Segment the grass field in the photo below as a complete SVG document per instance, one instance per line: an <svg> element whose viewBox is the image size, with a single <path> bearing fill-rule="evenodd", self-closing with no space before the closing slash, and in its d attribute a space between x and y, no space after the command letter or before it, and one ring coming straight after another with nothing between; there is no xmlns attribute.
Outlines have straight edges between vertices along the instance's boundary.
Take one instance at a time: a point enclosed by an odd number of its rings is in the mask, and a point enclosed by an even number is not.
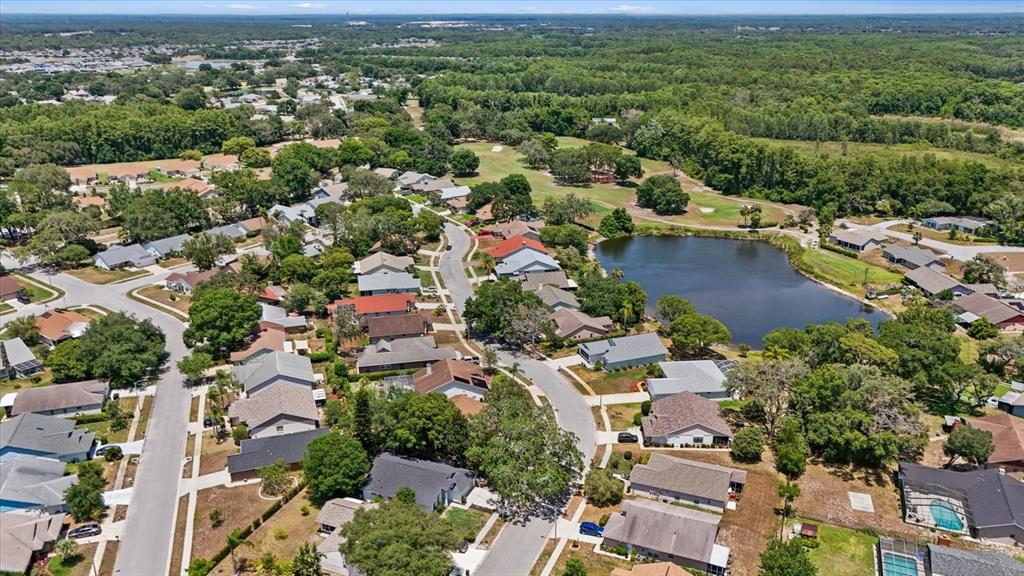
<svg viewBox="0 0 1024 576"><path fill-rule="evenodd" d="M24 275L16 272L14 276L26 295L28 295L32 303L42 303L54 300L63 295L63 291L55 287L48 286Z"/></svg>
<svg viewBox="0 0 1024 576"><path fill-rule="evenodd" d="M927 144L880 144L848 142L846 156L857 157L870 155L890 159L905 156L922 156L926 154L932 154L939 159L979 162L991 168L1002 169L1010 169L1016 165L1012 162L993 155L933 147ZM829 155L836 156L842 155L842 142L821 142L790 140L760 139L775 144L789 146L801 153L811 156Z"/></svg>
<svg viewBox="0 0 1024 576"><path fill-rule="evenodd" d="M901 275L850 257L823 249L806 249L801 256L804 263L808 265L813 269L815 276L826 280L830 283L860 295L864 294L863 284L866 277L868 283L876 285L883 285L901 281Z"/></svg>
<svg viewBox="0 0 1024 576"><path fill-rule="evenodd" d="M808 555L821 574L828 574L838 576L871 576L875 575L873 549L877 539L863 532L808 520L804 521L818 525L818 534L819 548L808 550Z"/></svg>
<svg viewBox="0 0 1024 576"><path fill-rule="evenodd" d="M459 534L467 541L472 542L486 523L490 515L485 511L470 508L464 509L452 507L448 509L443 519Z"/></svg>
<svg viewBox="0 0 1024 576"><path fill-rule="evenodd" d="M643 366L609 372L602 370L595 371L579 365L568 368L574 373L585 381L597 395L634 392L639 390L639 383L645 381L647 374L647 368ZM630 421L633 415L629 415Z"/></svg>
<svg viewBox="0 0 1024 576"><path fill-rule="evenodd" d="M633 420L635 415L641 412L641 403L629 403L627 404L608 405L606 409L608 413L612 430L625 430L633 426Z"/></svg>
<svg viewBox="0 0 1024 576"><path fill-rule="evenodd" d="M474 151L481 160L476 177L455 179L459 184L470 185L498 180L510 174L517 173L523 174L531 184L534 203L540 206L547 197L562 197L571 193L590 199L595 212L583 222L596 227L603 216L618 207L634 208L636 190L613 183L595 183L587 188L561 186L547 173L531 169L524 164L523 158L514 148L502 145L500 151L493 151L496 144L489 142L476 142L458 145ZM677 216L655 216L651 213L646 213L651 217L683 225L732 226L743 223L738 211L747 201L741 198L732 198L713 193L687 188L691 201L686 214ZM646 176L661 173L672 173L672 168L667 162L647 159L640 159ZM781 221L784 217L783 210L766 205L762 217L764 221ZM569 148L585 145L587 141L574 138L559 138L560 145Z"/></svg>
<svg viewBox="0 0 1024 576"><path fill-rule="evenodd" d="M150 272L143 270L130 270L126 269L110 270L105 270L95 267L87 267L65 271L69 274L86 282L97 284L108 284L142 277L150 275Z"/></svg>

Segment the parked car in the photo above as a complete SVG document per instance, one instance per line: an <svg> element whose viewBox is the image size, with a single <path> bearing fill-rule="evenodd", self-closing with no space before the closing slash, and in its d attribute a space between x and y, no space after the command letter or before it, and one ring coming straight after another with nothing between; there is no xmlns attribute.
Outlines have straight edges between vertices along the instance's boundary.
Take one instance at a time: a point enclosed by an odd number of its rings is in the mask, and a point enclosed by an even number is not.
<svg viewBox="0 0 1024 576"><path fill-rule="evenodd" d="M16 297L18 302L22 304L26 304L26 305L31 303L31 297L25 294L21 294Z"/></svg>
<svg viewBox="0 0 1024 576"><path fill-rule="evenodd" d="M635 434L627 432L620 432L617 437L618 443L637 443L639 440L638 436Z"/></svg>
<svg viewBox="0 0 1024 576"><path fill-rule="evenodd" d="M581 522L579 530L580 534L589 536L602 537L604 528L601 526L593 522Z"/></svg>
<svg viewBox="0 0 1024 576"><path fill-rule="evenodd" d="M102 530L99 524L86 524L71 530L67 533L67 537L73 539L85 538L101 534Z"/></svg>

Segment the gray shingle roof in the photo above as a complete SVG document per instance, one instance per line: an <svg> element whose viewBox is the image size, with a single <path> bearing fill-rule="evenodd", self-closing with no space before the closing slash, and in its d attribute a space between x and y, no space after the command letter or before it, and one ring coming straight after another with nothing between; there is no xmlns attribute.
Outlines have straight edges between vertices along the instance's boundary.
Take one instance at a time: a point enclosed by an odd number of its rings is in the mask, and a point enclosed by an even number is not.
<svg viewBox="0 0 1024 576"><path fill-rule="evenodd" d="M95 439L95 434L86 430L75 429L75 423L65 418L29 413L24 413L0 423L0 447L12 447L37 452L58 458L90 451Z"/></svg>
<svg viewBox="0 0 1024 576"><path fill-rule="evenodd" d="M34 413L55 411L82 406L100 405L104 402L109 387L107 383L99 380L84 381L26 389L19 392L15 399L11 414L16 416L22 413Z"/></svg>
<svg viewBox="0 0 1024 576"><path fill-rule="evenodd" d="M961 283L947 275L927 267L920 267L908 272L905 277L916 285L927 294L933 295L955 287L961 285Z"/></svg>
<svg viewBox="0 0 1024 576"><path fill-rule="evenodd" d="M729 496L729 487L731 483L742 485L746 483L747 474L745 471L687 459L679 458L659 453L653 453L647 464L639 464L633 467L630 473L630 481L636 484L679 493L726 502Z"/></svg>
<svg viewBox="0 0 1024 576"><path fill-rule="evenodd" d="M932 544L928 544L929 557L932 573L938 576L1024 576L1024 563L1002 553L991 551L970 551L951 548Z"/></svg>
<svg viewBox="0 0 1024 576"><path fill-rule="evenodd" d="M458 355L454 349L445 347L438 348L432 335L421 337L401 338L390 340L382 340L365 348L357 357L357 367L361 369L390 365L395 365L422 362L428 362L457 357Z"/></svg>
<svg viewBox="0 0 1024 576"><path fill-rule="evenodd" d="M317 408L311 391L285 383L278 383L270 386L261 391L253 397L237 400L229 406L229 416L244 421L250 430L257 428L279 416L287 416L317 422L319 417Z"/></svg>
<svg viewBox="0 0 1024 576"><path fill-rule="evenodd" d="M411 292L418 292L421 285L419 279L406 272L396 272L384 269L370 274L363 274L358 277L358 288L360 292L368 292L392 290Z"/></svg>
<svg viewBox="0 0 1024 576"><path fill-rule="evenodd" d="M502 260L495 268L495 272L500 275L514 275L523 274L529 272L552 271L559 270L560 266L556 260L550 256L531 249L521 250Z"/></svg>
<svg viewBox="0 0 1024 576"><path fill-rule="evenodd" d="M290 316L284 308L265 303L261 303L261 321L269 322L285 328L305 328L307 325L307 320L305 316L301 315Z"/></svg>
<svg viewBox="0 0 1024 576"><path fill-rule="evenodd" d="M932 251L912 246L908 247L897 245L891 245L883 249L883 254L892 261L909 263L919 267L928 266L934 263L941 263L941 258Z"/></svg>
<svg viewBox="0 0 1024 576"><path fill-rule="evenodd" d="M144 249L160 257L166 256L167 254L179 252L183 249L183 243L191 237L187 233L150 242L143 245Z"/></svg>
<svg viewBox="0 0 1024 576"><path fill-rule="evenodd" d="M374 494L387 498L393 497L398 488L407 487L415 490L417 503L423 508L432 509L442 490L460 493L468 491L474 484L475 474L469 470L441 463L397 456L389 453L382 453L374 459L369 480L365 488Z"/></svg>
<svg viewBox="0 0 1024 576"><path fill-rule="evenodd" d="M645 333L636 335L614 338L581 344L580 348L587 350L587 356L592 358L596 355L601 355L604 363L611 364L659 355L667 354L667 351L656 333Z"/></svg>
<svg viewBox="0 0 1024 576"><path fill-rule="evenodd" d="M552 285L542 285L535 292L546 305L553 307L559 306L577 309L580 307L579 301L573 293L567 291Z"/></svg>
<svg viewBox="0 0 1024 576"><path fill-rule="evenodd" d="M64 503L64 491L77 482L77 475L64 476L65 464L57 460L23 455L12 455L0 461L0 500L34 505L55 506Z"/></svg>
<svg viewBox="0 0 1024 576"><path fill-rule="evenodd" d="M331 432L326 427L316 429L262 438L242 440L240 453L227 456L229 473L234 474L257 470L280 460L287 464L295 464L304 458L306 446L312 441Z"/></svg>
<svg viewBox="0 0 1024 576"><path fill-rule="evenodd" d="M3 349L3 354L0 359L3 363L4 370L13 369L26 370L32 368L36 368L42 365L22 339L19 337L0 341L0 345Z"/></svg>
<svg viewBox="0 0 1024 576"><path fill-rule="evenodd" d="M245 229L240 224L228 224L209 229L204 233L210 236L225 236L233 239L242 237L246 235Z"/></svg>
<svg viewBox="0 0 1024 576"><path fill-rule="evenodd" d="M978 470L967 472L960 472L901 462L899 472L902 482L925 494L929 487L936 486L964 494L965 504L970 512L969 516L972 527L1017 526L1024 530L1024 484L996 469Z"/></svg>
<svg viewBox="0 0 1024 576"><path fill-rule="evenodd" d="M652 378L647 380L647 388L652 397L661 397L688 391L695 393L723 392L726 378L723 372L715 362L708 360L659 362L659 366L664 374L665 378Z"/></svg>
<svg viewBox="0 0 1024 576"><path fill-rule="evenodd" d="M311 361L307 357L281 352L272 352L258 357L245 364L233 367L232 372L235 378L242 384L246 391L277 379L285 379L307 384L312 386L314 379Z"/></svg>
<svg viewBox="0 0 1024 576"><path fill-rule="evenodd" d="M110 267L126 264L131 264L153 258L140 244L132 244L127 246L113 245L109 248L95 255L95 259L100 259Z"/></svg>
<svg viewBox="0 0 1024 576"><path fill-rule="evenodd" d="M720 518L715 515L665 503L641 499L624 502L621 513L611 515L604 531L605 538L705 563L709 562L718 532Z"/></svg>

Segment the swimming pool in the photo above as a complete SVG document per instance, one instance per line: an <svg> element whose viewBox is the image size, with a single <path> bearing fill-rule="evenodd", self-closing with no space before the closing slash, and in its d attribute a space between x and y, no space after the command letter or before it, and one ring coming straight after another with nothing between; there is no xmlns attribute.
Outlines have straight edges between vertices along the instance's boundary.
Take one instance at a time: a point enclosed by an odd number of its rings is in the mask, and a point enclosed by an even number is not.
<svg viewBox="0 0 1024 576"><path fill-rule="evenodd" d="M918 576L917 563L915 559L902 555L890 553L883 553L882 572L882 576Z"/></svg>
<svg viewBox="0 0 1024 576"><path fill-rule="evenodd" d="M943 500L936 499L931 502L929 508L936 526L953 531L961 531L964 527L963 521L952 505Z"/></svg>

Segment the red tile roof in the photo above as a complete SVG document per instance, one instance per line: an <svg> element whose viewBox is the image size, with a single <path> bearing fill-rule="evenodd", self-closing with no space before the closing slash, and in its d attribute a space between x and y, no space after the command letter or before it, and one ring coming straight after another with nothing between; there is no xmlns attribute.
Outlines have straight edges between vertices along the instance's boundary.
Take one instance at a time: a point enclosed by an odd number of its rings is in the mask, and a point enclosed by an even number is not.
<svg viewBox="0 0 1024 576"><path fill-rule="evenodd" d="M498 260L504 258L525 246L548 255L548 251L544 245L538 241L522 236L513 236L499 243L487 251Z"/></svg>
<svg viewBox="0 0 1024 576"><path fill-rule="evenodd" d="M411 309L415 299L414 295L406 294L390 294L386 295L364 296L339 300L328 306L328 311L333 312L339 306L354 306L357 315L393 312L403 312Z"/></svg>

